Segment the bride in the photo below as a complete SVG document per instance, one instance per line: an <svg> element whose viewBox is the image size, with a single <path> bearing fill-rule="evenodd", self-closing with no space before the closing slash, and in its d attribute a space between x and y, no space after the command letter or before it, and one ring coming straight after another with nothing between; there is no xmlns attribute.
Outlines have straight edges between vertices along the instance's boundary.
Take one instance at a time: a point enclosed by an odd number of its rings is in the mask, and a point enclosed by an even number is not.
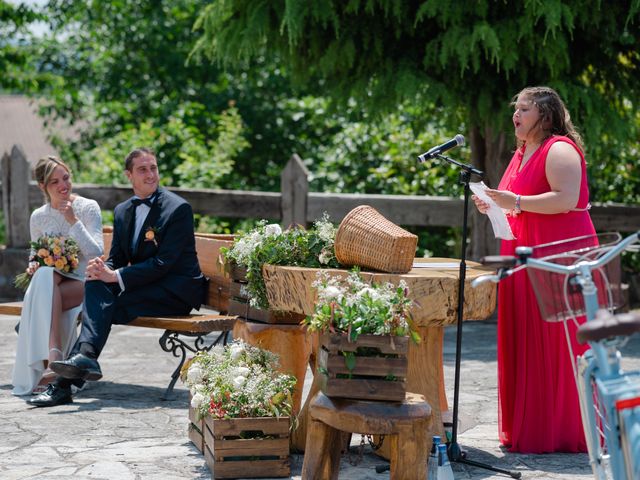
<svg viewBox="0 0 640 480"><path fill-rule="evenodd" d="M39 187L45 195L46 203L30 214L30 240L35 241L45 234L75 239L80 249L78 267L71 273L61 273L52 267L40 266L35 262L30 263L26 270L32 277L24 298L12 382L14 395L25 395L43 392L49 382L55 380L56 374L47 368L49 362L66 358L77 337L76 320L80 311L83 298L85 269L89 259L102 255L103 251L102 225L100 208L96 202L71 193L71 171L67 165L54 156L48 156L39 160L33 172Z"/></svg>

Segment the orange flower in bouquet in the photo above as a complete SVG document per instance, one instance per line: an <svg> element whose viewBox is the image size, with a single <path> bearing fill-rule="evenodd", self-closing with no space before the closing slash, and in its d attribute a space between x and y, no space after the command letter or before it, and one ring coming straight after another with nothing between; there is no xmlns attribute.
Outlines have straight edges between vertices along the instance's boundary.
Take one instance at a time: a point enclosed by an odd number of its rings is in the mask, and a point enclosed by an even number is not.
<svg viewBox="0 0 640 480"><path fill-rule="evenodd" d="M43 235L35 241L30 243L31 251L29 262L34 262L41 266L47 266L52 267L62 273L72 273L77 267L79 262L78 257L80 249L77 243L74 239L60 236L47 235ZM14 283L15 287L25 290L27 289L32 277L27 271L16 276Z"/></svg>

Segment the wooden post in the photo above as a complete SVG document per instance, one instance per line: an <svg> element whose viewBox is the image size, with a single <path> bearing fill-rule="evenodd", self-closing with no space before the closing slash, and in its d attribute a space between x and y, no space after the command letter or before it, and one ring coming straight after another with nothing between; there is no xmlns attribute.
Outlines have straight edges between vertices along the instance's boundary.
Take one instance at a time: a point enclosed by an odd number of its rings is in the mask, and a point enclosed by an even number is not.
<svg viewBox="0 0 640 480"><path fill-rule="evenodd" d="M25 247L29 244L30 237L29 224L30 211L29 206L29 186L30 166L21 147L15 144L9 156L6 152L2 159L2 205L6 229L6 238L8 247L20 248Z"/></svg>
<svg viewBox="0 0 640 480"><path fill-rule="evenodd" d="M283 229L296 224L306 227L307 223L307 209L309 185L308 179L309 173L302 161L297 154L293 154L291 158L285 167L281 175L281 211L282 213L281 222Z"/></svg>

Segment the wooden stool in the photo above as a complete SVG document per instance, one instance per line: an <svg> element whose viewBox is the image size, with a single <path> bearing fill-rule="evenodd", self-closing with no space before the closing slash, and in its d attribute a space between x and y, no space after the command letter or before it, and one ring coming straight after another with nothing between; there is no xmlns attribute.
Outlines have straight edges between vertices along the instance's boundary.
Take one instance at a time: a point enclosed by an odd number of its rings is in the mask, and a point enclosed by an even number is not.
<svg viewBox="0 0 640 480"><path fill-rule="evenodd" d="M309 422L302 473L302 480L319 480L338 479L341 449L344 444L345 432L385 435L384 443L390 442L390 478L398 480L425 479L427 474L427 461L429 445L428 435L431 418L431 408L422 395L407 393L404 401L400 403L341 399L332 399L320 392L313 398L309 406Z"/></svg>

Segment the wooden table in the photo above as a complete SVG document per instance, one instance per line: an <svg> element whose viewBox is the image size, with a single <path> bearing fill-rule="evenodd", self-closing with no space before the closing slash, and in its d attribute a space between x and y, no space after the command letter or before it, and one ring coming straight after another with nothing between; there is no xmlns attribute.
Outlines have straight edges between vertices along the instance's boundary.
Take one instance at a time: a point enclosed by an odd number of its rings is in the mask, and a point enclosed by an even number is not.
<svg viewBox="0 0 640 480"><path fill-rule="evenodd" d="M414 302L411 312L414 323L422 339L420 345L410 343L407 391L424 395L432 410L432 434L444 435L442 412L449 410L444 384L443 353L444 326L457 323L459 260L446 258L430 258L426 259L416 259L416 263L428 265L424 268L415 268L403 275L367 272L360 272L363 278L377 283L406 281L409 289L409 296ZM265 265L263 271L269 304L273 309L308 314L313 314L317 294L311 285L316 279L317 269L308 268ZM492 283L486 283L475 289L469 284L473 279L491 271L473 262L467 262L465 290L464 320L483 320L493 313L496 303L496 286ZM315 381L300 415L299 426L293 437L293 447L304 451L306 432L306 406L318 388ZM331 269L331 275L347 276L349 271Z"/></svg>

